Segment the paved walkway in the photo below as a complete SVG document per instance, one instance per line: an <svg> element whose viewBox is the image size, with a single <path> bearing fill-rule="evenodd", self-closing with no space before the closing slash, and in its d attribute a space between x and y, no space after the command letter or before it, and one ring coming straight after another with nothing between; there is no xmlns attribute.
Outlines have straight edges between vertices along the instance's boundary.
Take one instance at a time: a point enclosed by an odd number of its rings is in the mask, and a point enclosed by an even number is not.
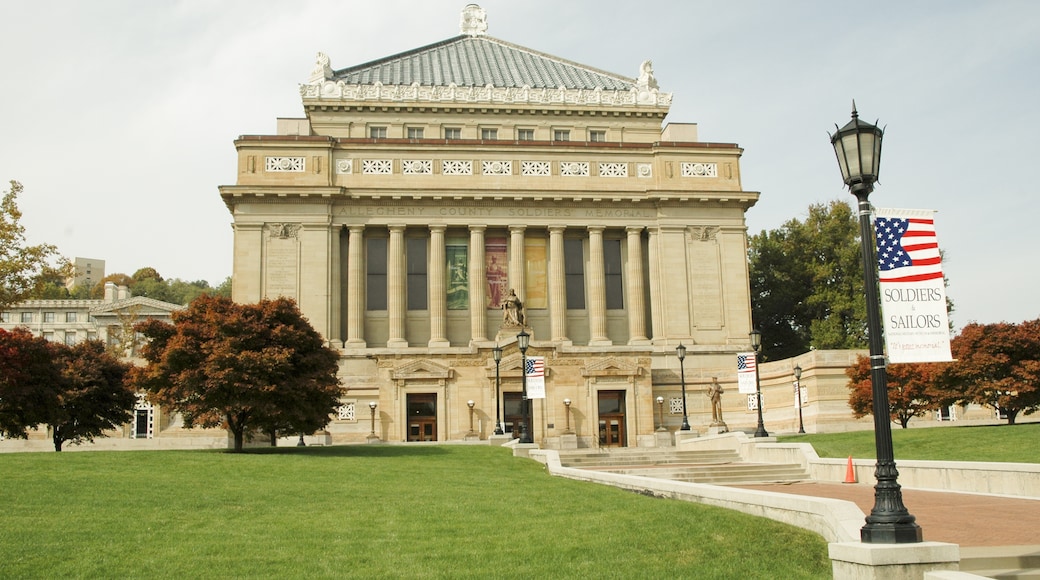
<svg viewBox="0 0 1040 580"><path fill-rule="evenodd" d="M902 488L903 504L922 528L924 541L956 543L963 547L983 547L1040 545L1040 497L1036 499L948 492L915 490ZM865 514L869 514L874 505L874 489L872 484L853 484L806 482L803 483L750 485L733 486L749 489L838 499L855 502Z"/></svg>

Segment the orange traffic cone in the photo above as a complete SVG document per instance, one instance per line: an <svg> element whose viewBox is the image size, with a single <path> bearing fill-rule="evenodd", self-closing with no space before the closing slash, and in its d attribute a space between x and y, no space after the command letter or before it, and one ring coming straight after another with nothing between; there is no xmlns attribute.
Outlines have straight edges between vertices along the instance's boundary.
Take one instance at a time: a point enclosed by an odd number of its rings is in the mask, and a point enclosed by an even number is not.
<svg viewBox="0 0 1040 580"><path fill-rule="evenodd" d="M848 459L847 470L845 479L843 483L857 483L856 475L853 464L852 456L849 456Z"/></svg>

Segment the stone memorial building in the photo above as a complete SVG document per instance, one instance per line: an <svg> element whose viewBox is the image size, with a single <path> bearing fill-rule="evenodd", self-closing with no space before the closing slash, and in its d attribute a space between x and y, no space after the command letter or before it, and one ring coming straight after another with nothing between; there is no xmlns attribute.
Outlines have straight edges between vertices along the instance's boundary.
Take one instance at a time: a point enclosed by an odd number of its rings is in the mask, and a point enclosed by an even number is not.
<svg viewBox="0 0 1040 580"><path fill-rule="evenodd" d="M695 123L665 123L673 96L660 88L650 60L643 61L634 77L606 72L489 36L486 15L478 5L464 8L459 36L374 61L338 69L321 53L300 92L304 118L278 119L276 135L245 135L234 141L238 156L237 183L219 187L234 228L233 298L244 303L281 295L294 298L309 321L341 355L340 375L347 394L325 437L333 442L489 439L500 419L508 434L520 419L522 381L517 335L522 329L532 336L526 356L544 359L545 398L532 400L530 428L535 442L546 447L659 445L660 426L673 432L682 420L681 390L685 379L691 425L702 433L711 420L710 401L703 395L713 376L734 383L735 353L748 350L751 325L745 216L759 194L741 189L740 146L699 141ZM681 342L688 350L681 370L675 349ZM512 290L521 304L518 309L503 307ZM498 365L492 356L496 344L503 350Z"/></svg>

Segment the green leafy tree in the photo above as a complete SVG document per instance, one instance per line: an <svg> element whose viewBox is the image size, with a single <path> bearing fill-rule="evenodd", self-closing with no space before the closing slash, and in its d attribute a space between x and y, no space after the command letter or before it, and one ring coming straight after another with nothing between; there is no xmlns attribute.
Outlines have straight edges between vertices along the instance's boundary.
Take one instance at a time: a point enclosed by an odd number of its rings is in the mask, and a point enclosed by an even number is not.
<svg viewBox="0 0 1040 580"><path fill-rule="evenodd" d="M76 444L104 435L105 431L126 423L132 418L132 409L136 401L136 395L123 381L131 365L123 363L107 352L100 341L82 341L73 347L59 346L55 364L59 367L62 379L57 404L49 422L55 451L60 452L65 442Z"/></svg>
<svg viewBox="0 0 1040 580"><path fill-rule="evenodd" d="M224 297L231 298L232 294L232 279L229 275L218 285L213 289L212 295Z"/></svg>
<svg viewBox="0 0 1040 580"><path fill-rule="evenodd" d="M59 346L40 337L35 337L25 328L17 328L10 332L0 329L0 433L13 438L26 438L28 429L36 429L38 425L51 422L57 405L62 378L58 366L53 363Z"/></svg>
<svg viewBox="0 0 1040 580"><path fill-rule="evenodd" d="M754 324L762 333L765 358L779 359L797 355L814 348L823 349L865 348L866 344L866 307L863 295L858 223L848 202L834 200L828 204L811 205L804 223L794 218L775 230L763 231L749 240L749 270Z"/></svg>
<svg viewBox="0 0 1040 580"><path fill-rule="evenodd" d="M145 267L137 270L132 277L135 283L148 279L152 279L162 283L163 278L153 267Z"/></svg>
<svg viewBox="0 0 1040 580"><path fill-rule="evenodd" d="M71 264L59 255L55 246L49 244L27 245L24 226L20 224L22 214L17 205L17 197L23 190L21 183L11 180L9 190L5 191L0 202L0 311L6 307L42 292L47 281L45 275L51 270L61 272L62 280L71 273Z"/></svg>
<svg viewBox="0 0 1040 580"><path fill-rule="evenodd" d="M301 314L292 299L281 298L242 306L226 298L203 295L192 302L187 309L173 313L173 325L155 320L144 321L135 327L150 341L140 351L149 365L132 370L132 382L141 389L148 391L152 401L182 414L187 426L226 427L233 436L235 451L241 451L247 435L257 430L266 431L273 427L312 431L327 424L339 402L338 353L325 346L321 337Z"/></svg>
<svg viewBox="0 0 1040 580"><path fill-rule="evenodd" d="M942 406L952 402L953 398L948 391L943 390L938 379L945 365L941 363L901 363L887 365L888 398L891 421L906 429L911 419L915 417L923 417ZM855 417L859 418L873 414L873 398L870 357L860 355L853 366L846 369L846 373L850 380L849 384L850 394L849 405Z"/></svg>
<svg viewBox="0 0 1040 580"><path fill-rule="evenodd" d="M950 389L956 392L960 402L978 404L997 409L1006 414L1008 423L1014 424L1019 413L1029 415L1040 409L1040 319L1015 324L1009 323L981 324L975 323L967 324L951 342L951 352L956 362L949 367L943 378Z"/></svg>

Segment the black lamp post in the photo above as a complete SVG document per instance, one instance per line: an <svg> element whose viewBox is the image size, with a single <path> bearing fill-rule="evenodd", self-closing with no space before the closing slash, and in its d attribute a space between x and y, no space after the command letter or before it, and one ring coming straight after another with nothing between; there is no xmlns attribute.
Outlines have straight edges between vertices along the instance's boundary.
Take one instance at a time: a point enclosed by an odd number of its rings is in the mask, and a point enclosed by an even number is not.
<svg viewBox="0 0 1040 580"><path fill-rule="evenodd" d="M883 347L874 231L871 222L871 208L868 198L878 177L883 130L875 125L860 121L853 101L851 121L830 137L835 151L845 184L857 199L861 242L861 249L868 320L869 349L871 365L872 401L877 461L876 466L875 504L861 531L861 541L865 543L914 543L922 541L922 531L903 504L893 450L887 385L886 362Z"/></svg>
<svg viewBox="0 0 1040 580"><path fill-rule="evenodd" d="M762 398L760 382L759 365L760 367L759 355L762 345L761 332L754 328L749 334L751 345L755 353L755 375L757 403L757 418L758 422L754 437L768 437L769 435L764 426L762 406Z"/></svg>
<svg viewBox="0 0 1040 580"><path fill-rule="evenodd" d="M496 343L496 345L492 350L493 357L496 367L495 390L496 414L496 426L494 432L495 435L500 435L504 434L501 419L501 415L500 396L499 392L500 386L500 364L503 351L501 347Z"/></svg>
<svg viewBox="0 0 1040 580"><path fill-rule="evenodd" d="M687 414L685 381L684 374L684 363L683 363L686 353L686 347L680 343L676 348L676 353L680 362L681 382L682 404L683 419L680 429L682 431L689 431L690 427Z"/></svg>
<svg viewBox="0 0 1040 580"><path fill-rule="evenodd" d="M530 336L523 328L517 336L517 341L518 347L522 355L522 403L521 418L520 443L533 443L533 440L528 430L528 424L529 400L527 396L527 385L526 372L527 368L526 361L526 352L530 343Z"/></svg>
<svg viewBox="0 0 1040 580"><path fill-rule="evenodd" d="M369 403L371 414L371 424L370 437L376 437L375 430L375 413L377 406L377 402L371 402Z"/></svg>
<svg viewBox="0 0 1040 580"><path fill-rule="evenodd" d="M803 434L805 433L803 421L802 408L802 400L800 383L800 379L802 372L800 365L796 365L793 370L795 381L796 401L798 409L799 423L799 429L798 433Z"/></svg>

